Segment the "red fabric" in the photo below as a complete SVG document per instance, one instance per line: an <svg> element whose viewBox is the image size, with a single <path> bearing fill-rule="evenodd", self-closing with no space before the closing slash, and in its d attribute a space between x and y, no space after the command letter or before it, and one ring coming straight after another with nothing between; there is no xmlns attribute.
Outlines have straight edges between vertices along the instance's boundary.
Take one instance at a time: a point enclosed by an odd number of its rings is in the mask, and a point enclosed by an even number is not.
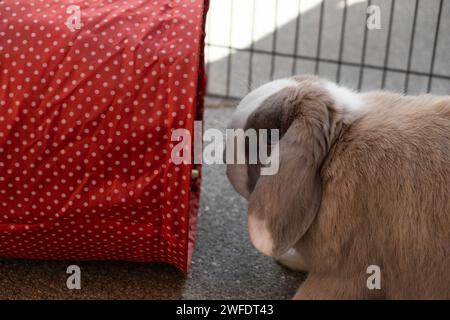
<svg viewBox="0 0 450 320"><path fill-rule="evenodd" d="M198 205L199 181L194 181L191 193L191 165L175 165L170 162L171 147L171 130L178 128L193 130L193 121L202 117L205 80L202 57L206 4L200 0L185 1L117 0L92 1L46 0L0 0L0 256L19 258L89 260L124 260L146 262L167 262L184 271L188 269ZM65 23L71 15L66 9L73 4L80 7L81 27L72 31Z"/></svg>

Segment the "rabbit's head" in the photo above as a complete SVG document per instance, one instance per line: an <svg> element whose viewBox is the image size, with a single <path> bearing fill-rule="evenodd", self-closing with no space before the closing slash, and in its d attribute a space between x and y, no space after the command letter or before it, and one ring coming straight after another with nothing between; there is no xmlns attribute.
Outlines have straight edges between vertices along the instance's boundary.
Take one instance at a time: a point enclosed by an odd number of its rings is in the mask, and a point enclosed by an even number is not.
<svg viewBox="0 0 450 320"><path fill-rule="evenodd" d="M232 117L228 129L279 129L279 140L275 149L270 156L270 162L277 162L278 173L264 176L261 172L264 165L260 163L252 164L235 164L227 162L227 175L235 190L248 200L248 224L251 241L258 250L265 254L276 257L281 255L294 245L305 234L315 218L320 206L322 188L321 169L342 126L342 110L339 99L350 99L342 96L347 93L354 94L350 91L342 91L336 85L313 76L303 76L273 81L249 93L240 103ZM247 140L242 148L247 160L250 156L250 152L259 148L250 148Z"/></svg>

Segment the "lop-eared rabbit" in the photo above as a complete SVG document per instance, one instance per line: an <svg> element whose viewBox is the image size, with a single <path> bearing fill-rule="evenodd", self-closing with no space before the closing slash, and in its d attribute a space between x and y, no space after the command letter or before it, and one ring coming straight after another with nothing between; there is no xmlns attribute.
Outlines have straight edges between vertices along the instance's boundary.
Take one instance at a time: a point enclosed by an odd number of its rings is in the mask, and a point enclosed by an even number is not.
<svg viewBox="0 0 450 320"><path fill-rule="evenodd" d="M450 97L429 95L409 96L381 91L357 93L315 76L299 76L271 82L253 91L242 100L233 115L228 128L235 129L279 129L279 153L271 155L273 161L279 160L278 174L260 175L262 164L227 164L227 175L234 188L248 200L248 225L251 242L260 252L273 257L290 268L309 272L293 299L450 299ZM375 288L368 286L368 279L371 275L369 266L379 266L380 286Z"/></svg>

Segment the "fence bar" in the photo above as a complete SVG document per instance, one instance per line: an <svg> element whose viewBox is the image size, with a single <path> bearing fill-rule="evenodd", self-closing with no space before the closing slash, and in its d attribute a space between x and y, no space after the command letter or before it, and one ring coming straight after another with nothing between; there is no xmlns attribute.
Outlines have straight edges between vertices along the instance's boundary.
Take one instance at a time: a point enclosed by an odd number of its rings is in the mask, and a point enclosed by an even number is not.
<svg viewBox="0 0 450 320"><path fill-rule="evenodd" d="M272 80L274 79L275 65L276 52L277 42L277 36L278 16L278 0L275 0L275 4L274 17L275 15L274 24L274 29L272 45L272 52L270 70L270 79Z"/></svg>
<svg viewBox="0 0 450 320"><path fill-rule="evenodd" d="M233 28L233 16L234 4L234 0L230 0L230 19L229 40L228 51L227 64L227 68L226 89L226 94L228 97L230 93L231 73L232 56L233 50L232 44Z"/></svg>
<svg viewBox="0 0 450 320"><path fill-rule="evenodd" d="M230 95L226 95L217 93L212 93L208 92L207 95L208 97L220 99L227 99L236 100L236 102L242 100L242 97Z"/></svg>
<svg viewBox="0 0 450 320"><path fill-rule="evenodd" d="M210 62L211 54L210 50L211 52L210 46L206 46L206 55L208 62L206 65L206 69L207 75L210 75L211 73L211 64ZM210 32L211 31L211 17L208 17L207 22L207 28ZM209 35L211 32L207 33L206 36L206 42L210 42L210 35ZM209 84L209 80L207 83L207 90L208 92Z"/></svg>
<svg viewBox="0 0 450 320"><path fill-rule="evenodd" d="M249 69L247 87L248 85L247 89L248 93L252 88L253 78L253 63L254 49L255 41L254 37L255 19L256 0L253 0L252 7L252 16L251 37L251 42L249 50Z"/></svg>
<svg viewBox="0 0 450 320"><path fill-rule="evenodd" d="M404 93L407 94L409 90L409 80L411 72L412 54L413 54L415 33L417 20L419 3L419 0L415 0L414 15L413 19L411 35L410 40L410 44L408 58L406 73L404 87Z"/></svg>
<svg viewBox="0 0 450 320"><path fill-rule="evenodd" d="M344 0L343 17L342 16L341 33L339 47L339 54L337 63L336 82L339 83L341 82L341 71L343 55L344 44L347 16L347 0Z"/></svg>
<svg viewBox="0 0 450 320"><path fill-rule="evenodd" d="M381 88L383 89L385 88L387 72L387 67L389 63L390 48L392 31L393 21L395 9L395 0L391 0L391 4L389 22L387 39L384 60L382 78Z"/></svg>
<svg viewBox="0 0 450 320"><path fill-rule="evenodd" d="M367 41L367 36L368 32L367 21L368 15L366 12L366 17L364 25L364 30L363 43L361 60L359 73L358 84L358 90L361 90L363 81L364 69L365 61L366 57ZM371 0L368 1L368 6L371 6L372 2Z"/></svg>
<svg viewBox="0 0 450 320"><path fill-rule="evenodd" d="M301 9L301 0L298 0L298 12L296 20L296 26L294 44L294 54L293 52L294 57L297 56L298 52L299 39L300 35ZM297 60L296 58L293 58L293 62L292 66L291 75L295 75L296 74Z"/></svg>
<svg viewBox="0 0 450 320"><path fill-rule="evenodd" d="M431 92L432 80L432 76L434 69L436 55L436 51L439 37L439 32L441 19L443 4L443 0L440 0L439 8L436 26L434 41L433 46L432 56L430 64L430 68L427 87L427 92Z"/></svg>
<svg viewBox="0 0 450 320"><path fill-rule="evenodd" d="M319 72L319 63L321 55L322 34L323 30L323 18L324 14L325 0L322 0L320 10L319 30L318 31L318 39L316 52L315 71L316 76Z"/></svg>

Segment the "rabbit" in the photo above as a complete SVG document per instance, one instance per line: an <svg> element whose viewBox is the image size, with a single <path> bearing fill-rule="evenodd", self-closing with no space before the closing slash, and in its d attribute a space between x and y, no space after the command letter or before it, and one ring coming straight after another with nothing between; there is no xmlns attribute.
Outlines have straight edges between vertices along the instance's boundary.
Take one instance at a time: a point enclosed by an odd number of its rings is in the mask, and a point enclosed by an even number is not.
<svg viewBox="0 0 450 320"><path fill-rule="evenodd" d="M241 164L227 163L226 173L234 189L248 201L248 227L250 239L257 250L280 261L292 269L306 271L308 275L293 299L450 299L450 97L428 95L409 96L383 91L358 93L316 76L306 75L272 81L251 92L241 101L231 117L228 129L279 129L278 153L269 155L273 161L279 161L278 174L261 176L260 171L264 164ZM369 266L378 266L380 279L378 287L369 286Z"/></svg>

